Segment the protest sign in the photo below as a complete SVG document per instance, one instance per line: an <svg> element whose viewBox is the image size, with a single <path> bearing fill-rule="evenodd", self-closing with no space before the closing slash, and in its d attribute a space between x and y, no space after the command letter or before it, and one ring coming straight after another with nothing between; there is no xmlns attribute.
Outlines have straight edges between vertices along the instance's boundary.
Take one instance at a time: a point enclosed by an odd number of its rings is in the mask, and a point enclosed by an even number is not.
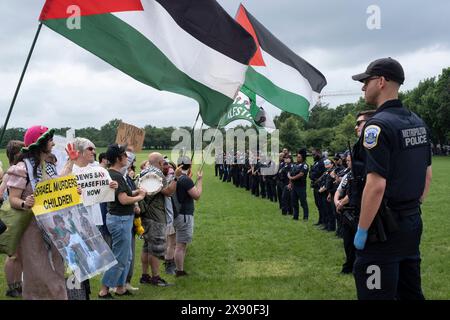
<svg viewBox="0 0 450 320"><path fill-rule="evenodd" d="M133 152L140 152L142 149L145 137L145 130L123 122L121 122L117 130L116 143L121 144L125 144L125 143L129 146L133 147Z"/></svg>
<svg viewBox="0 0 450 320"><path fill-rule="evenodd" d="M114 189L110 188L109 184L112 180L107 170L99 166L96 167L89 166L85 167L78 167L75 173L77 179L78 185L82 188L83 205L88 206L95 204L105 202L109 202L114 201L115 196Z"/></svg>
<svg viewBox="0 0 450 320"><path fill-rule="evenodd" d="M77 191L77 180L74 174L62 177L48 180L38 183L34 191L35 204L32 209L33 213L37 216L38 215L52 212L73 206L81 203L81 198Z"/></svg>
<svg viewBox="0 0 450 320"><path fill-rule="evenodd" d="M83 205L78 205L48 213L41 214L36 217L40 226L48 235L69 267L73 272L77 280L81 282L107 270L117 263L112 251L102 237L98 229L94 224L91 216Z"/></svg>

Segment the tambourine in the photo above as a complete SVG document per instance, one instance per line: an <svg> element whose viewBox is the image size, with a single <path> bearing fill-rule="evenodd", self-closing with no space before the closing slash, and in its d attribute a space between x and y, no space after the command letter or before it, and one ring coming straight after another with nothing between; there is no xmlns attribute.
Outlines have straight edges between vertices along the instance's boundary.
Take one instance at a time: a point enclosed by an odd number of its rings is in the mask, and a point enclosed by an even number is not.
<svg viewBox="0 0 450 320"><path fill-rule="evenodd" d="M162 178L156 174L151 172L149 172L139 179L139 187L143 189L147 192L147 195L152 195L156 194L162 190L163 186Z"/></svg>

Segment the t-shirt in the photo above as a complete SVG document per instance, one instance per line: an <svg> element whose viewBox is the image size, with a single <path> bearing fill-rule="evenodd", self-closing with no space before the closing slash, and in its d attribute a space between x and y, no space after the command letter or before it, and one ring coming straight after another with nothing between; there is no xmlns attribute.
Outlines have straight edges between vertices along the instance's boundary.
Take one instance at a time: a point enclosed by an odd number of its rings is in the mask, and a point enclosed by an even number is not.
<svg viewBox="0 0 450 320"><path fill-rule="evenodd" d="M125 179L121 173L117 171L112 169L107 169L110 175L112 180L116 181L118 183L118 187L115 192L115 198L114 202L108 202L108 212L113 215L123 216L128 215L134 215L134 204L126 205L122 205L118 198L119 193L125 192L128 196L132 197L132 192Z"/></svg>
<svg viewBox="0 0 450 320"><path fill-rule="evenodd" d="M180 210L179 214L190 215L194 215L194 202L193 198L189 195L188 191L194 187L194 183L191 178L183 174L178 180L177 184L176 193L178 201L180 204Z"/></svg>

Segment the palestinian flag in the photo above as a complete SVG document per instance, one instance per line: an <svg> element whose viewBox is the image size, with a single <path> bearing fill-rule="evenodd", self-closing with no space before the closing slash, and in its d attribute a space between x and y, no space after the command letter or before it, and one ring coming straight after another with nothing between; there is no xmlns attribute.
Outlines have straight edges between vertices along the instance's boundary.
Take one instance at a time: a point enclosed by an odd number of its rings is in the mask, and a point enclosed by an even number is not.
<svg viewBox="0 0 450 320"><path fill-rule="evenodd" d="M282 110L302 116L306 120L308 120L310 107L314 106L318 96L322 89L326 84L326 80L322 73L292 51L272 34L245 9L243 5L240 6L235 19L254 37L257 47L256 52L252 58L246 75L245 86L275 106Z"/></svg>
<svg viewBox="0 0 450 320"><path fill-rule="evenodd" d="M220 122L220 127L222 128L234 121L239 120L246 120L259 129L266 129L270 134L276 129L275 125L273 121L263 108L257 105L257 98L255 94L248 90L244 87L242 87L235 100L229 107L228 111L222 118Z"/></svg>
<svg viewBox="0 0 450 320"><path fill-rule="evenodd" d="M220 119L234 99L245 78L248 63L256 50L253 38L214 0L54 0L47 0L42 11L40 19L46 26L82 47L139 81L160 90L166 90L193 98L198 101L202 118L206 124L212 126L217 125ZM67 8L78 8L73 6L78 6L81 17L79 30L68 27L74 13Z"/></svg>

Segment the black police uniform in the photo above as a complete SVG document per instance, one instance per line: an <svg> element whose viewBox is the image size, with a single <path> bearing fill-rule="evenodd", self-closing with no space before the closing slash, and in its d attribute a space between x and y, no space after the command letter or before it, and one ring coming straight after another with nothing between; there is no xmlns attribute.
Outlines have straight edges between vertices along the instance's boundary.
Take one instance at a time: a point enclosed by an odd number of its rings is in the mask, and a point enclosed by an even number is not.
<svg viewBox="0 0 450 320"><path fill-rule="evenodd" d="M292 184L291 196L291 200L293 211L293 219L298 221L299 215L299 199L303 210L303 219L308 221L309 216L309 212L307 200L306 189L306 180L309 169L307 164L304 162L294 164L290 172L290 176L293 177L302 172L303 172L303 176L295 180L291 180Z"/></svg>
<svg viewBox="0 0 450 320"><path fill-rule="evenodd" d="M281 180L281 170L284 166L285 164L284 160L281 160L279 163L278 170L276 176L276 189L279 205L280 211L282 208L282 194L284 186L283 182Z"/></svg>
<svg viewBox="0 0 450 320"><path fill-rule="evenodd" d="M424 122L415 114L404 108L399 100L389 100L379 107L375 114L365 125L362 142L366 152L366 166L367 174L376 173L386 179L386 186L383 201L386 205L386 212L390 213L397 225L391 232L387 232L387 240L370 242L371 232L369 228L369 237L363 250L356 250L356 259L354 267L354 273L358 299L424 299L421 287L420 264L420 255L419 248L422 231L422 222L420 212L420 198L424 191L427 167L431 165L431 150L428 130ZM375 278L370 278L374 272L373 266L377 266L380 271L379 278L381 285L379 289L367 284Z"/></svg>
<svg viewBox="0 0 450 320"><path fill-rule="evenodd" d="M324 158L321 158L317 160L316 159L311 168L309 175L309 176L311 180L311 188L313 188L314 198L316 206L318 209L319 215L319 219L316 225L323 224L325 223L325 215L324 210L319 192L318 193L319 187L317 183L320 178L326 170L324 164Z"/></svg>
<svg viewBox="0 0 450 320"><path fill-rule="evenodd" d="M292 214L291 197L291 193L289 189L288 188L289 180L287 174L291 171L292 165L291 163L285 163L282 168L281 168L279 173L279 177L281 184L283 187L281 201L282 209L281 207L282 213L283 215Z"/></svg>

